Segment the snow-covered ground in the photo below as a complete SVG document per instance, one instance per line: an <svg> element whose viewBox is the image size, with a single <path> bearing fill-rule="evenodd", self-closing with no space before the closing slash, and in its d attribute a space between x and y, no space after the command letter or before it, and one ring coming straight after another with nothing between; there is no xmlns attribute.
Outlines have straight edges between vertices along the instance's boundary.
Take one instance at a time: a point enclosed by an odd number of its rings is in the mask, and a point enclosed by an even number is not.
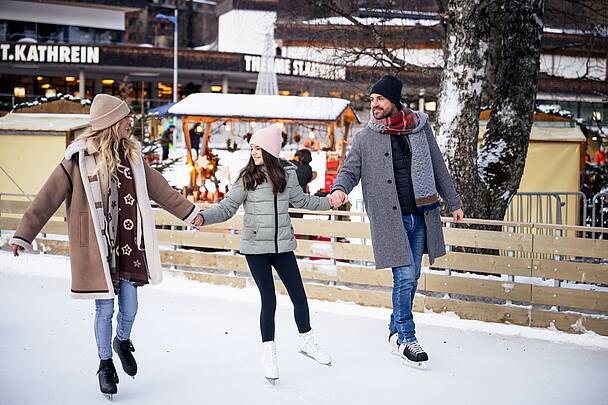
<svg viewBox="0 0 608 405"><path fill-rule="evenodd" d="M190 281L169 274L161 285L140 289L140 308L132 336L140 369L136 380L131 380L119 368L120 386L113 402L135 404L297 404L301 403L354 405L375 403L436 404L608 404L608 338L593 334L571 335L555 331L461 320L450 314L415 314L419 338L431 356L430 369L423 371L401 365L399 359L389 353L386 341L386 309L368 308L346 303L311 302L311 318L320 342L334 357L334 367L322 366L297 353L297 335L288 298L279 296L277 316L277 338L281 378L275 387L269 385L261 375L258 321L259 299L255 286L240 290ZM96 372L98 363L92 327L93 302L68 299L69 262L65 257L31 254L15 258L5 251L0 253L0 304L2 311L0 326L0 404L108 404L98 390Z"/></svg>

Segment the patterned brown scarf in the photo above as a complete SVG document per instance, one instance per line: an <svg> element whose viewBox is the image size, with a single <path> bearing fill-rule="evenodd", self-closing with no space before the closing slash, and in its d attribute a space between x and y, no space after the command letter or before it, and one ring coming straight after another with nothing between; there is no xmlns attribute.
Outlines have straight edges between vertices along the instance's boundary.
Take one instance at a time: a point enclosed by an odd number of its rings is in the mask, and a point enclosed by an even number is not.
<svg viewBox="0 0 608 405"><path fill-rule="evenodd" d="M111 223L112 245L115 254L113 262L116 266L111 266L111 275L116 294L121 279L128 281L137 286L148 284L147 262L141 228L142 225L138 205L135 186L129 161L125 156L122 146L118 152L121 160L117 168L117 174L118 180L112 180L113 185L110 190L110 203L108 218L108 222ZM117 217L117 221L112 221L112 213Z"/></svg>

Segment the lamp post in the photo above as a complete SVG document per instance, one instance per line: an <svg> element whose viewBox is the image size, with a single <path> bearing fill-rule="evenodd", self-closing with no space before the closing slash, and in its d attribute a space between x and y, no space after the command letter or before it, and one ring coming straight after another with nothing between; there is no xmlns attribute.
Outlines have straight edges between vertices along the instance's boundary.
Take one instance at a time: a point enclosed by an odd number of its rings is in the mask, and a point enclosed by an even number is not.
<svg viewBox="0 0 608 405"><path fill-rule="evenodd" d="M160 13L155 16L156 19L161 20L167 20L173 23L174 56L173 71L173 102L177 102L178 71L178 11L177 6L174 10L174 16L168 16L164 14Z"/></svg>

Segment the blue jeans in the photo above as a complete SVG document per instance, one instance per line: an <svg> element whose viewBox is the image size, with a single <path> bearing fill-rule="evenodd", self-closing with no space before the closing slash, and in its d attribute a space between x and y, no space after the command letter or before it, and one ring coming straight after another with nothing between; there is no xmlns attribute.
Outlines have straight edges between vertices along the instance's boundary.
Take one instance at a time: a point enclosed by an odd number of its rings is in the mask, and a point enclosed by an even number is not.
<svg viewBox="0 0 608 405"><path fill-rule="evenodd" d="M407 266L401 266L392 268L393 278L393 288L392 297L393 311L390 318L389 329L390 334L398 332L398 343L409 343L416 340L412 309L415 295L421 270L421 263L425 245L426 233L424 214L409 214L402 217L407 238L409 242L409 256L411 260L411 264Z"/></svg>
<svg viewBox="0 0 608 405"><path fill-rule="evenodd" d="M98 351L99 358L105 360L112 357L112 322L114 310L114 298L108 299L95 299L96 314L95 317L94 330ZM138 306L137 295L137 287L126 281L120 279L120 285L118 297L119 311L117 318L117 336L119 340L126 340L130 338L131 331L136 315Z"/></svg>

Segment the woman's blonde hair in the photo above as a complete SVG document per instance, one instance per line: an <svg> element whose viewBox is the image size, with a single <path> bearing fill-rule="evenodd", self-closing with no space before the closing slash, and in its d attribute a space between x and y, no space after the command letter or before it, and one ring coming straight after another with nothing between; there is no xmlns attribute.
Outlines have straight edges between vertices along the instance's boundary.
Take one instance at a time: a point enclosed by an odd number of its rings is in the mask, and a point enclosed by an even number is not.
<svg viewBox="0 0 608 405"><path fill-rule="evenodd" d="M120 162L119 147L122 142L124 148L125 156L129 161L134 162L141 157L141 147L140 143L131 137L121 138L119 131L119 121L113 125L100 131L93 131L82 134L77 139L81 139L92 143L99 153L100 159L97 166L98 171L104 163L107 168L110 179L111 178L117 179L117 167Z"/></svg>

